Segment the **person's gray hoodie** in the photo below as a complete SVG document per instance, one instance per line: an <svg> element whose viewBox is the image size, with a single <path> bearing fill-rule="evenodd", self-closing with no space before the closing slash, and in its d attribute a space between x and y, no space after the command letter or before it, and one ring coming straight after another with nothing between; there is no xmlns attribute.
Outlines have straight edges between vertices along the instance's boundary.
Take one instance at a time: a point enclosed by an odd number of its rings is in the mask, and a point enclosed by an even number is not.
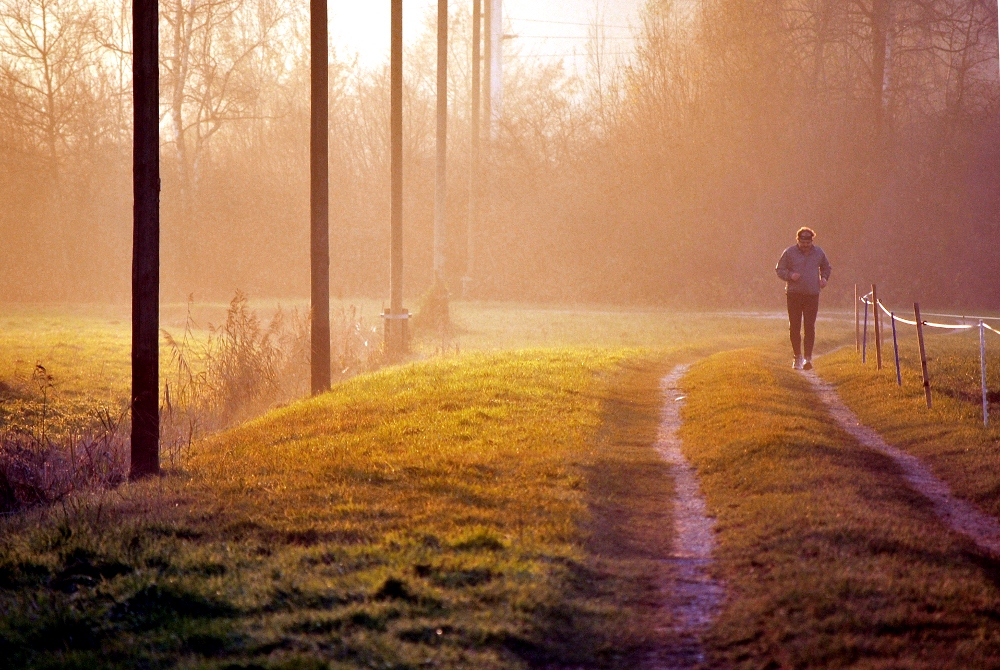
<svg viewBox="0 0 1000 670"><path fill-rule="evenodd" d="M786 282L786 293L813 295L819 295L821 291L819 282L821 277L825 280L829 280L832 268L825 254L821 248L814 245L809 251L804 254L796 244L787 248L783 253L775 269L777 276ZM793 273L798 273L801 277L796 281L792 281L789 276Z"/></svg>

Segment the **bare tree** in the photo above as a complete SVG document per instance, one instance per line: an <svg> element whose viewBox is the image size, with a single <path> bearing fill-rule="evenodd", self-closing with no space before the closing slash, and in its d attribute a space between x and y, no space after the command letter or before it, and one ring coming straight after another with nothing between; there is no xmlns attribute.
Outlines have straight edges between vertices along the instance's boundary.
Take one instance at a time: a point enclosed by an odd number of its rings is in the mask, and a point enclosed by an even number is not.
<svg viewBox="0 0 1000 670"><path fill-rule="evenodd" d="M167 30L166 49L161 51L161 66L164 70L163 94L172 132L168 143L173 144L176 156L182 215L187 219L196 193L200 167L213 137L229 123L260 118L258 103L261 95L261 70L255 67L260 59L266 60L279 26L285 17L274 0L169 0L161 5L162 23Z"/></svg>
<svg viewBox="0 0 1000 670"><path fill-rule="evenodd" d="M77 0L1 0L0 5L0 78L4 85L0 87L0 95L5 95L7 108L12 111L18 124L32 134L45 153L50 179L58 183L61 156L74 139L72 132L73 126L85 118L96 93L89 75L97 65L96 56L99 46L95 39L95 9Z"/></svg>

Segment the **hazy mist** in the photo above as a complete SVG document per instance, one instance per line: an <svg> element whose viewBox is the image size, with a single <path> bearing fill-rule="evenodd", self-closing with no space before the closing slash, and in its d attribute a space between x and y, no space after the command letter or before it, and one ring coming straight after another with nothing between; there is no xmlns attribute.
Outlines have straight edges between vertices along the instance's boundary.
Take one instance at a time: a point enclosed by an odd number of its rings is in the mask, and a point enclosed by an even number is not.
<svg viewBox="0 0 1000 670"><path fill-rule="evenodd" d="M505 44L504 112L485 157L480 219L468 240L471 3L452 3L447 281L457 295L472 252L472 298L705 307L772 305L782 289L771 268L800 225L812 226L835 269L827 300L846 304L855 284L877 282L888 301L914 300L954 307L996 308L1000 299L1000 95L996 0L703 0L697 3L650 0L636 29L635 54L628 55L598 27L587 28L585 75L553 58L536 58L517 39ZM309 291L308 4L302 0L160 0L162 299L229 298L237 288L254 297L305 298ZM130 4L106 0L0 0L0 301L128 301L131 264L131 135ZM330 73L331 290L338 297L387 295L389 235L389 70L342 59L332 43ZM431 285L434 193L434 21L431 15L405 56L405 289L411 300Z"/></svg>

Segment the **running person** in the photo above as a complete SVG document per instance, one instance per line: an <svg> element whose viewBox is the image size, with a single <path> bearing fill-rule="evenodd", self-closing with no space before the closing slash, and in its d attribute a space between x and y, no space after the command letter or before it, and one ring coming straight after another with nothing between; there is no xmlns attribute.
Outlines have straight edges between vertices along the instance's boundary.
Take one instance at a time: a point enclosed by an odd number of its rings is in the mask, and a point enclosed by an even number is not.
<svg viewBox="0 0 1000 670"><path fill-rule="evenodd" d="M798 369L812 370L811 360L815 339L815 322L817 316L820 292L826 286L831 274L831 266L823 250L813 244L815 232L807 227L801 227L796 234L797 243L784 251L775 269L777 276L786 282L786 295L790 337L794 357L793 368ZM800 330L804 319L804 342L801 341Z"/></svg>

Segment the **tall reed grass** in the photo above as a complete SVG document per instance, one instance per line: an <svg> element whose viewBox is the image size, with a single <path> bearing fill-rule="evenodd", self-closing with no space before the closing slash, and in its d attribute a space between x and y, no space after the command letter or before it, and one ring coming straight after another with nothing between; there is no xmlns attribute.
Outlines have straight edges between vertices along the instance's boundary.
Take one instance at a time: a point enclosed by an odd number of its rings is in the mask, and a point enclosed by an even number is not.
<svg viewBox="0 0 1000 670"><path fill-rule="evenodd" d="M261 414L270 408L306 394L309 388L310 328L308 315L279 308L266 323L237 290L220 325L201 328L192 317L193 298L189 300L186 322L180 333L162 332L165 363L161 371L161 460L167 468L181 467L186 450L198 439ZM62 401L59 380L39 362L30 375L24 374L0 381L0 403L8 404L7 418L0 426L0 514L10 514L34 506L56 503L75 491L86 489L113 489L126 479L129 468L130 422L127 396L92 403L82 408ZM382 361L381 339L374 326L366 325L354 306L333 312L331 326L334 382L378 367ZM81 365L103 365L102 359L84 354Z"/></svg>

